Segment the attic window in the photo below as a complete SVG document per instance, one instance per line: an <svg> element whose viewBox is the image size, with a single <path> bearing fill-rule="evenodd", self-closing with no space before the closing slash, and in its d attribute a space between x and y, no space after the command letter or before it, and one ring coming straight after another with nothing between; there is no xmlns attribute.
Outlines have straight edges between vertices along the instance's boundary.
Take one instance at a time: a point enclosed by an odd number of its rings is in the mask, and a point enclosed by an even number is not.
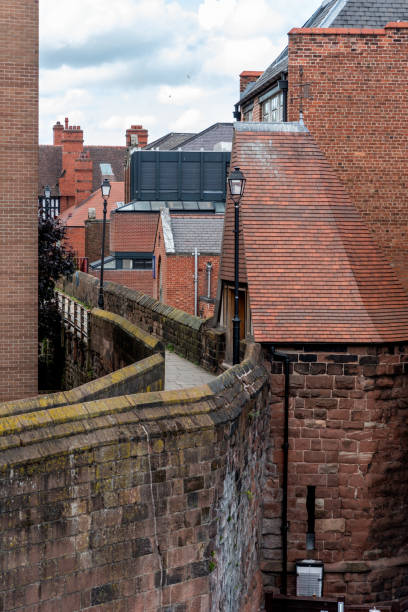
<svg viewBox="0 0 408 612"><path fill-rule="evenodd" d="M110 163L100 163L100 168L102 176L113 176L114 174Z"/></svg>
<svg viewBox="0 0 408 612"><path fill-rule="evenodd" d="M266 99L262 104L262 122L283 122L283 93L281 90L280 92Z"/></svg>

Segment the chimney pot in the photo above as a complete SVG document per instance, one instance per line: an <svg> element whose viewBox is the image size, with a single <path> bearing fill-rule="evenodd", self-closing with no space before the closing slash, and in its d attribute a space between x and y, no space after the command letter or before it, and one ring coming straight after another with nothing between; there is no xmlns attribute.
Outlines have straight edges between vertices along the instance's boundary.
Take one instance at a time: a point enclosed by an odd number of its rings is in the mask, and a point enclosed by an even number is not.
<svg viewBox="0 0 408 612"><path fill-rule="evenodd" d="M65 129L69 129L68 128L69 119L67 118L65 118Z"/></svg>

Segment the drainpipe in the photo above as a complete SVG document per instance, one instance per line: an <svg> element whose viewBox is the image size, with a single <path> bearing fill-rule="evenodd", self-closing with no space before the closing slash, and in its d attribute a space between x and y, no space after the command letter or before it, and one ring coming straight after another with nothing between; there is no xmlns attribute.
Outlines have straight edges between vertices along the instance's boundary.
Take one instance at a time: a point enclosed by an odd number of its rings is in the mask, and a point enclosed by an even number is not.
<svg viewBox="0 0 408 612"><path fill-rule="evenodd" d="M211 280L212 264L211 262L207 262L206 266L207 276L207 298L210 299L211 297Z"/></svg>
<svg viewBox="0 0 408 612"><path fill-rule="evenodd" d="M195 267L194 272L194 315L197 316L198 314L198 255L199 255L197 247L195 247L193 255L194 255L194 263Z"/></svg>
<svg viewBox="0 0 408 612"><path fill-rule="evenodd" d="M289 357L287 354L277 351L272 345L271 349L272 359L283 362L284 366L284 376L285 380L284 393L284 440L282 448L283 450L283 478L282 487L283 491L282 506L281 534L282 550L282 594L287 596L287 568L288 546L288 521L287 517L288 511L288 462L289 440L289 384L290 380L289 369Z"/></svg>

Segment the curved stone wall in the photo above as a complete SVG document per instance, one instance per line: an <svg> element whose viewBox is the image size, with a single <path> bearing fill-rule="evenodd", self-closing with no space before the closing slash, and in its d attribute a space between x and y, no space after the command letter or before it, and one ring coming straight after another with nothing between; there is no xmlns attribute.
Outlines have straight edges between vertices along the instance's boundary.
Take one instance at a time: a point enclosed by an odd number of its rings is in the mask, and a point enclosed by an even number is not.
<svg viewBox="0 0 408 612"><path fill-rule="evenodd" d="M85 610L92 606L112 605L109 609L154 611L169 609L234 611L240 609L259 610L261 590L257 576L261 526L260 504L269 418L265 369L257 363L258 353L253 348L246 361L223 374L207 386L175 392L154 392L61 406L0 418L0 530L2 534L0 600L3 610L30 610L41 603L41 610Z"/></svg>

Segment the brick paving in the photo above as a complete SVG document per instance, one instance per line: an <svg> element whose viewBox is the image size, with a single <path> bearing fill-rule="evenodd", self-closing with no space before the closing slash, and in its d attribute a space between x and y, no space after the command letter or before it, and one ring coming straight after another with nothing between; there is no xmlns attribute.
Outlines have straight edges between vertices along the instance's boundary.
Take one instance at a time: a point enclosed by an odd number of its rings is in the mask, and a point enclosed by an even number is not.
<svg viewBox="0 0 408 612"><path fill-rule="evenodd" d="M185 359L172 352L166 351L165 378L165 390L176 390L205 384L213 380L215 376L209 373L201 367L197 366Z"/></svg>

